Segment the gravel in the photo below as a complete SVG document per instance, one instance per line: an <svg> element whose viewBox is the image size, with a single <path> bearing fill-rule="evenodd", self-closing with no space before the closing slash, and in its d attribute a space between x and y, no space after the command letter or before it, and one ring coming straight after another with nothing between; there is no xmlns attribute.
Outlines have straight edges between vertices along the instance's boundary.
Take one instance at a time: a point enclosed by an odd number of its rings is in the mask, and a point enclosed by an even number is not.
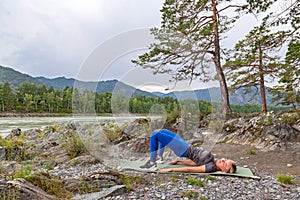
<svg viewBox="0 0 300 200"><path fill-rule="evenodd" d="M136 184L132 183L134 186L133 190L116 196L105 197L105 199L112 200L132 200L145 199L149 200L166 199L179 199L183 200L192 199L205 199L228 200L232 199L237 200L253 199L258 200L276 199L285 200L300 200L300 176L292 176L296 184L283 184L277 181L277 177L254 168L252 170L255 175L261 177L261 179L240 178L228 176L205 176L181 174L170 174L127 172L125 173L127 174L141 177L144 181L142 183ZM108 170L107 168L99 164L94 164L96 165L67 167L63 166L54 168L50 173L57 175L63 178L77 178L80 176L88 176L96 172ZM200 181L204 184L200 186L186 182L188 178L199 181Z"/></svg>
<svg viewBox="0 0 300 200"><path fill-rule="evenodd" d="M277 178L268 174L255 174L261 176L261 180L223 176L213 176L213 179L209 178L205 176L187 175L182 174L170 179L173 175L159 174L153 175L153 180L150 184L144 185L133 191L117 196L108 197L105 199L133 199L131 200L140 199L145 199L149 200L153 199L180 199L184 200L189 199L206 199L227 200L231 199L238 200L253 199L257 200L262 199L298 200L300 199L300 185L293 185L283 184L277 181ZM199 186L187 183L186 180L188 178L199 180L205 185ZM300 177L294 177L294 180L300 181Z"/></svg>

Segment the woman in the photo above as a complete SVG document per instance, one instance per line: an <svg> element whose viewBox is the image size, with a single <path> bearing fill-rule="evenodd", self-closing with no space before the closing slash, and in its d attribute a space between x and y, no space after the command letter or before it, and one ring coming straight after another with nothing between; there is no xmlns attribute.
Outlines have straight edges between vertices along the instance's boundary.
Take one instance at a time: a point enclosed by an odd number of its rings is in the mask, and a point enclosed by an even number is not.
<svg viewBox="0 0 300 200"><path fill-rule="evenodd" d="M178 135L168 130L163 129L157 132L153 132L150 138L150 160L145 164L139 167L142 170L157 170L156 160L158 159L161 160L163 156L164 148L166 146L173 150L174 153L179 157L185 157L189 159L178 159L169 163L172 164L182 163L193 167L168 168L166 169L161 169L160 172L190 172L194 173L199 172L210 172L221 171L227 173L236 173L236 166L234 161L226 159L222 159L215 161L212 153L199 147L195 147L189 144Z"/></svg>

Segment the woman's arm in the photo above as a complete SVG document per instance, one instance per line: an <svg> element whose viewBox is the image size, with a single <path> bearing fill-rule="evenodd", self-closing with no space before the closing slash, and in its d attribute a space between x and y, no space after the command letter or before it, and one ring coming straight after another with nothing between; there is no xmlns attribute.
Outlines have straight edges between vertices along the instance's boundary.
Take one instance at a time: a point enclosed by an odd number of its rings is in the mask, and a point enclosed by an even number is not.
<svg viewBox="0 0 300 200"><path fill-rule="evenodd" d="M159 172L184 172L197 173L201 173L205 172L206 168L205 169L205 165L200 165L202 166L192 167L188 167L172 168L168 168L159 170Z"/></svg>
<svg viewBox="0 0 300 200"><path fill-rule="evenodd" d="M198 166L196 163L189 159L176 159L178 160L171 161L169 164L175 165L176 164L179 162L180 162L187 165L194 166Z"/></svg>

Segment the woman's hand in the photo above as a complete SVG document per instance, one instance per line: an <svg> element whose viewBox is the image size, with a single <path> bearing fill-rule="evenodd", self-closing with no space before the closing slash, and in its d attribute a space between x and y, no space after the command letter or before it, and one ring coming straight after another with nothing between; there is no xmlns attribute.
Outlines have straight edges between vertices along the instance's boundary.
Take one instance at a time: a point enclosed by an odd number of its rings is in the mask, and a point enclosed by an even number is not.
<svg viewBox="0 0 300 200"><path fill-rule="evenodd" d="M170 162L168 162L170 163L168 164L175 165L178 163L178 160L174 160Z"/></svg>
<svg viewBox="0 0 300 200"><path fill-rule="evenodd" d="M172 172L172 168L166 168L164 169L160 169L159 172Z"/></svg>

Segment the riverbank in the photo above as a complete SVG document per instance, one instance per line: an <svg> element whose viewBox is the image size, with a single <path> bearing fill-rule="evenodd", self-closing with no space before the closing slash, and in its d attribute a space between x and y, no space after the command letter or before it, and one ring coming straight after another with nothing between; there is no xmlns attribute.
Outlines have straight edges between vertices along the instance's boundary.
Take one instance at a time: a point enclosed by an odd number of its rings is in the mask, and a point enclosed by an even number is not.
<svg viewBox="0 0 300 200"><path fill-rule="evenodd" d="M138 116L142 117L147 115L149 114L121 114L103 113L89 113L85 114L79 113L30 113L12 112L0 112L0 117L67 117L80 116L84 117L84 116L88 117L101 116L108 117L117 116L115 117L122 116Z"/></svg>
<svg viewBox="0 0 300 200"><path fill-rule="evenodd" d="M1 139L0 156L1 160L0 175L0 196L5 196L13 199L89 199L190 199L299 199L300 189L299 143L300 117L294 119L293 115L286 116L290 125L283 121L283 115L274 117L272 123L264 123L265 115L248 118L241 118L227 121L224 125L225 129L224 137L214 144L212 150L216 158L226 157L232 159L240 166L247 165L260 180L222 176L210 176L183 174L171 174L128 172L119 171L117 165L124 160L148 159L149 145L149 136L152 131L162 127L161 120L137 119L120 127L118 123L111 121L107 121L99 123L89 122L70 122L48 126L41 129L32 129L24 131L18 129L13 131L5 139ZM182 136L188 143L201 145L206 140L201 128L198 123L188 125L183 122L166 128L179 130L183 126L187 126ZM173 160L176 156L166 149L164 158L166 162ZM201 121L203 126L214 118L206 118ZM279 179L279 174L286 178L290 182L285 182ZM250 141L250 144L243 144Z"/></svg>
<svg viewBox="0 0 300 200"><path fill-rule="evenodd" d="M17 112L19 113L15 112L0 112L0 117L66 117L71 116L74 114L66 113L23 113Z"/></svg>

